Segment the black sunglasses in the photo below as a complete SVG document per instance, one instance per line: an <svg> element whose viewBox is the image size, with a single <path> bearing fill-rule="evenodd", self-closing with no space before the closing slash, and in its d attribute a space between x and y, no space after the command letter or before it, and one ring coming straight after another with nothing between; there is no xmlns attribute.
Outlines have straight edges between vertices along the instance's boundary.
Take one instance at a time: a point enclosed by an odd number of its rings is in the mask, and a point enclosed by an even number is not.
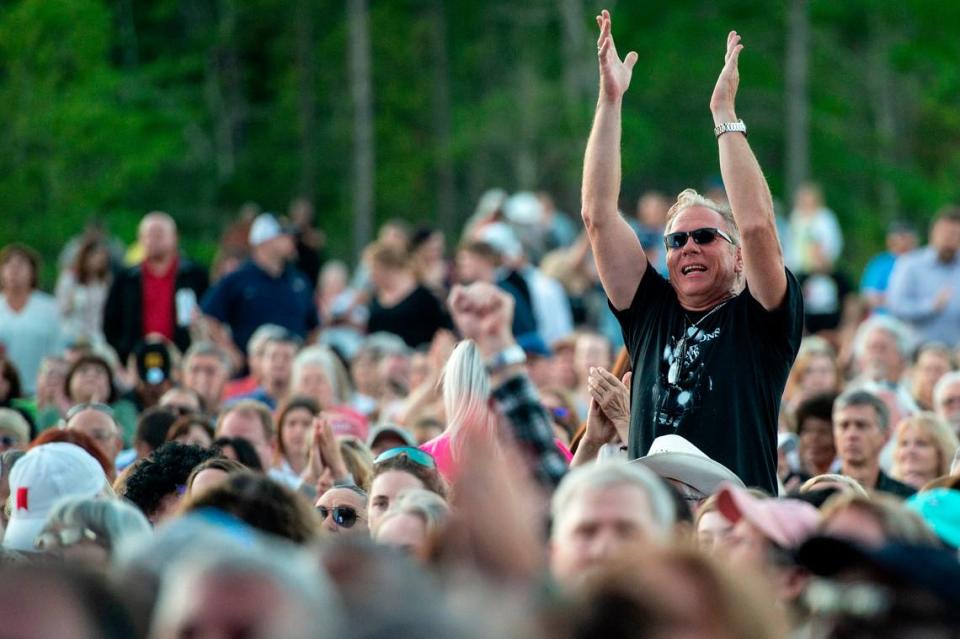
<svg viewBox="0 0 960 639"><path fill-rule="evenodd" d="M339 506L331 509L324 506L317 506L316 508L322 520L326 520L327 516L332 513L333 520L340 528L352 528L360 517L354 508L346 506Z"/></svg>
<svg viewBox="0 0 960 639"><path fill-rule="evenodd" d="M681 231L669 233L664 236L664 242L667 249L679 249L686 245L688 238L692 237L695 243L699 245L711 244L718 236L722 238L733 245L735 243L730 236L718 228L705 227L689 231Z"/></svg>
<svg viewBox="0 0 960 639"><path fill-rule="evenodd" d="M0 446L3 446L5 448L9 448L19 443L18 438L8 435L0 436Z"/></svg>

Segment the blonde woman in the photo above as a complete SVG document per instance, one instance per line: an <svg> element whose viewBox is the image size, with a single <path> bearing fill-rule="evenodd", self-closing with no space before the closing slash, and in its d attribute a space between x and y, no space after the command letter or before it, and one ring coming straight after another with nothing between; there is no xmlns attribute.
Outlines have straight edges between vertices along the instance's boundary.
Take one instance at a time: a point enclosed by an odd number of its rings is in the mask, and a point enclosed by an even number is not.
<svg viewBox="0 0 960 639"><path fill-rule="evenodd" d="M957 437L943 420L933 413L923 411L900 422L895 433L894 461L891 473L893 477L918 489L933 479L949 472L951 463L960 444Z"/></svg>

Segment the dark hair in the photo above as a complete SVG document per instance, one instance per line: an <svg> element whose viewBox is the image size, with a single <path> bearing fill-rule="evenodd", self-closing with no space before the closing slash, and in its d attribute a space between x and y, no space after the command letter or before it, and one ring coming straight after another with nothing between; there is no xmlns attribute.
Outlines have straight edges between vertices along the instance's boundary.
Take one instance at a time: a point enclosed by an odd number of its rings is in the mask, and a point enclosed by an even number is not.
<svg viewBox="0 0 960 639"><path fill-rule="evenodd" d="M837 395L829 392L814 395L807 398L800 402L795 411L795 422L797 435L801 434L806 420L810 418L820 419L828 422L832 422L832 415L833 405Z"/></svg>
<svg viewBox="0 0 960 639"><path fill-rule="evenodd" d="M34 439L27 448L29 450L45 444L56 442L64 442L73 444L78 446L94 457L103 469L108 478L113 478L115 471L114 463L108 457L94 439L85 433L74 429L51 428L43 432Z"/></svg>
<svg viewBox="0 0 960 639"><path fill-rule="evenodd" d="M228 474L243 472L248 472L248 469L241 463L225 457L213 457L201 463L194 468L190 474L187 481L187 489L191 489L197 475L201 472L208 469L213 469L220 470Z"/></svg>
<svg viewBox="0 0 960 639"><path fill-rule="evenodd" d="M149 456L143 459L127 478L123 496L134 504L149 518L157 511L164 497L177 491L179 487L185 486L194 467L219 453L215 451L176 442L167 442L158 448Z"/></svg>
<svg viewBox="0 0 960 639"><path fill-rule="evenodd" d="M135 442L144 442L153 450L159 448L167 439L167 434L172 425L177 421L177 415L164 407L156 406L143 412L138 419L134 438Z"/></svg>
<svg viewBox="0 0 960 639"><path fill-rule="evenodd" d="M9 387L8 392L6 397L0 398L0 402L4 402L13 399L21 398L22 392L22 388L19 374L15 366L8 359L0 358L0 375L7 383Z"/></svg>
<svg viewBox="0 0 960 639"><path fill-rule="evenodd" d="M946 220L956 223L960 223L960 206L953 204L948 204L940 209L937 213L935 221ZM1 259L0 263L2 263Z"/></svg>
<svg viewBox="0 0 960 639"><path fill-rule="evenodd" d="M195 414L188 414L177 417L166 432L166 441L174 441L180 436L188 434L191 428L198 426L202 428L209 436L212 442L214 438L214 431L209 419L203 415Z"/></svg>
<svg viewBox="0 0 960 639"><path fill-rule="evenodd" d="M72 378L81 367L87 365L94 365L102 367L108 378L110 390L109 395L105 403L112 404L117 401L118 395L117 389L114 380L113 370L109 362L104 358L98 355L90 354L82 356L75 361L68 371L64 381L64 392L66 397L73 400L70 394L70 386Z"/></svg>
<svg viewBox="0 0 960 639"><path fill-rule="evenodd" d="M8 261L15 257L21 257L28 262L32 270L31 285L31 289L37 289L41 264L41 259L38 253L25 245L18 243L13 243L4 247L0 252L0 268L6 265ZM2 282L0 282L0 290L2 290Z"/></svg>
<svg viewBox="0 0 960 639"><path fill-rule="evenodd" d="M442 497L446 498L447 489L444 480L436 468L431 469L412 461L404 452L396 456L374 464L372 477L370 482L371 486L377 477L385 472L394 471L406 472L420 480L426 490L433 492Z"/></svg>
<svg viewBox="0 0 960 639"><path fill-rule="evenodd" d="M72 269L77 282L84 285L94 280L105 280L110 272L110 267L109 252L107 247L100 238L93 236L88 236L82 243L77 251L75 258L72 265ZM101 250L107 253L108 260L100 272L91 272L87 270L86 263L90 256L97 250Z"/></svg>
<svg viewBox="0 0 960 639"><path fill-rule="evenodd" d="M467 252L486 260L496 265L500 265L502 258L500 252L491 244L483 241L473 240L464 243L459 246L458 252L462 251Z"/></svg>
<svg viewBox="0 0 960 639"><path fill-rule="evenodd" d="M222 455L222 448L227 447L232 448L236 455L238 461L252 471L261 472L265 471L260 460L259 456L251 443L242 437L218 437L213 441L212 448Z"/></svg>
<svg viewBox="0 0 960 639"><path fill-rule="evenodd" d="M260 474L242 472L231 475L223 482L196 495L190 495L181 506L182 514L204 508L215 508L235 516L256 529L285 538L296 543L307 543L316 537L320 529L316 513L303 498L288 488Z"/></svg>
<svg viewBox="0 0 960 639"><path fill-rule="evenodd" d="M284 425L284 421L290 412L297 409L305 409L315 416L320 413L320 406L314 399L304 396L293 396L284 401L279 407L276 412L276 436L277 448L281 456L285 458L287 453L284 446L282 436Z"/></svg>

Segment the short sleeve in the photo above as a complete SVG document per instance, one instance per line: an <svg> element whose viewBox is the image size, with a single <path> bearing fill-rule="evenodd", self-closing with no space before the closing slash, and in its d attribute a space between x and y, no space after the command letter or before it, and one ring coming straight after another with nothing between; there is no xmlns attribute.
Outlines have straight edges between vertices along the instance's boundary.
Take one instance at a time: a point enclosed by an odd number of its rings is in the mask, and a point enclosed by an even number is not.
<svg viewBox="0 0 960 639"><path fill-rule="evenodd" d="M671 298L675 299L675 292L668 282L656 270L648 264L630 306L624 309L617 309L608 298L607 302L609 307L621 326L626 347L631 354L635 353L643 335L649 331L651 325L660 314L664 306Z"/></svg>
<svg viewBox="0 0 960 639"><path fill-rule="evenodd" d="M233 277L227 276L211 288L208 289L202 300L201 307L205 314L223 323L227 323L229 319L229 307L230 297L229 292L232 288Z"/></svg>
<svg viewBox="0 0 960 639"><path fill-rule="evenodd" d="M787 289L783 302L777 308L767 311L747 290L748 300L748 306L751 317L751 326L761 334L766 335L773 346L784 345L794 357L798 349L802 337L804 316L802 295L800 283L789 269L786 269Z"/></svg>

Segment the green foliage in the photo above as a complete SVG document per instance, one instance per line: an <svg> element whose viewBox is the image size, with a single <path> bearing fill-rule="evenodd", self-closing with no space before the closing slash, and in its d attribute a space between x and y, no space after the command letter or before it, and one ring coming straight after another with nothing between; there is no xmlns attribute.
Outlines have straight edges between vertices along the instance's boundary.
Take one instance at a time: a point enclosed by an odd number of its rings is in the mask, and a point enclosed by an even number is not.
<svg viewBox="0 0 960 639"><path fill-rule="evenodd" d="M61 245L93 215L106 219L112 231L130 241L139 216L151 209L167 209L179 220L190 255L210 260L220 231L246 200L280 212L305 188L313 194L331 254L350 258L352 113L347 61L347 3L330 1L232 0L14 0L0 9L0 176L0 244L16 239L34 245L52 260ZM572 103L568 86L569 45L557 1L384 0L369 3L374 89L377 222L398 216L416 223L438 223L437 197L441 151L436 124L434 31L440 14L446 30L451 155L458 221L464 221L485 188L542 188L555 193L561 208L576 214L583 149L596 95L594 1L584 3L583 50L574 54L591 74ZM960 165L960 42L946 26L960 22L960 6L916 0L890 2L811 0L811 165L848 234L847 269L854 273L879 243L892 216L910 218L922 229L936 207L959 196L956 178ZM634 48L641 55L624 108L623 208L628 211L646 188L675 192L687 186L702 187L719 172L707 102L722 61L725 33L734 28L744 35L739 112L751 127L751 140L777 197L788 204L784 175L784 62L787 36L785 4L754 0L677 0L657 12L644 3L616 3L613 28L622 55ZM306 125L312 125L312 149L302 143ZM302 98L307 87L316 98L308 108ZM883 114L893 117L893 131L883 128ZM308 47L298 37L310 33Z"/></svg>

